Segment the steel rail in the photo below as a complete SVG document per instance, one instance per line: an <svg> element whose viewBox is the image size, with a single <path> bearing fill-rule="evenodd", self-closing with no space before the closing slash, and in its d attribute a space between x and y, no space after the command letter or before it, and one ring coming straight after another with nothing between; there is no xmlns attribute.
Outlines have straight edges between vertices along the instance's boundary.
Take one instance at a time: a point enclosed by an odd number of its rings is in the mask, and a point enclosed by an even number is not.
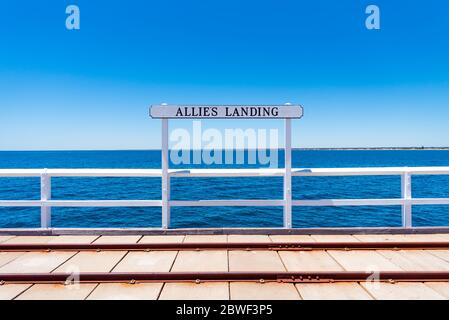
<svg viewBox="0 0 449 320"><path fill-rule="evenodd" d="M449 272L445 271L437 271L433 272L427 271L412 272L406 271L382 272L342 271L328 272L313 271L309 272L143 272L81 273L77 274L71 273L8 273L0 274L0 284L21 282L26 283L62 283L69 284L75 282L126 282L130 283L143 282L201 282L222 281L231 282L235 281L268 282L311 283L334 282L353 282L366 281L370 282L377 281L386 282L441 281L449 281Z"/></svg>
<svg viewBox="0 0 449 320"><path fill-rule="evenodd" d="M415 242L404 242L406 241L390 242L387 241L383 242L311 242L285 243L260 242L262 243L248 243L244 242L240 243L159 243L132 243L98 244L92 243L88 244L70 243L51 243L29 244L16 244L0 243L0 251L97 251L101 250L108 251L172 251L195 250L263 250L286 251L330 250L366 250L389 249L395 250L406 249L449 249L449 242Z"/></svg>

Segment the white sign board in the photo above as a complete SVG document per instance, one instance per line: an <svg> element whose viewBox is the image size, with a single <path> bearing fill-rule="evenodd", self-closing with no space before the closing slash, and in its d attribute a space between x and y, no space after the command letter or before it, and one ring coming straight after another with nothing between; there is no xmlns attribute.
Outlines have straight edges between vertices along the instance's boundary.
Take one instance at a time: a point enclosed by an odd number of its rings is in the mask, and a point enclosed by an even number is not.
<svg viewBox="0 0 449 320"><path fill-rule="evenodd" d="M299 105L153 105L150 109L150 116L153 118L168 119L185 118L183 119L207 118L224 119L228 118L235 119L271 118L290 119L294 118L297 119L301 118L303 114L303 108Z"/></svg>

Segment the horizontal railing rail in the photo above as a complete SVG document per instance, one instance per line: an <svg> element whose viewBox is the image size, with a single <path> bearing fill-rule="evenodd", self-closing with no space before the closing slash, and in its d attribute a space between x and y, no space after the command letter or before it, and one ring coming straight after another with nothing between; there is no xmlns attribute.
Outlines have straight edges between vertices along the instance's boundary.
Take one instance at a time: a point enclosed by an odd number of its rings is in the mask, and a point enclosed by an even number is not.
<svg viewBox="0 0 449 320"><path fill-rule="evenodd" d="M411 185L413 175L449 175L449 167L370 167L368 168L291 168L291 176L392 176L397 175L401 176L401 198L383 199L329 199L307 200L293 200L288 203L285 199L265 200L169 200L165 202L163 200L51 200L51 178L56 177L148 177L163 178L163 169L0 169L0 177L39 177L41 182L41 200L0 200L0 207L41 207L41 228L51 228L51 207L163 207L166 202L167 207L206 206L285 206L287 202L288 206L402 206L402 227L407 228L412 227L412 205L449 205L449 198L412 198ZM285 177L286 172L284 168L280 169L267 169L168 169L168 178L185 177ZM166 217L162 216L162 222L170 220ZM291 217L284 217L284 221L291 221ZM163 228L169 228L168 224L162 223ZM163 214L169 210L163 210Z"/></svg>
<svg viewBox="0 0 449 320"><path fill-rule="evenodd" d="M162 177L162 169L0 169L0 177L39 177L44 174L53 177ZM357 167L351 168L291 168L292 176L360 176L369 175L374 176L379 175L399 175L403 174L420 175L449 175L449 166L442 166L438 167L367 167L361 168ZM257 168L255 169L168 169L168 173L172 176L199 177L222 177L226 176L230 177L261 176L283 176L286 170L282 168Z"/></svg>

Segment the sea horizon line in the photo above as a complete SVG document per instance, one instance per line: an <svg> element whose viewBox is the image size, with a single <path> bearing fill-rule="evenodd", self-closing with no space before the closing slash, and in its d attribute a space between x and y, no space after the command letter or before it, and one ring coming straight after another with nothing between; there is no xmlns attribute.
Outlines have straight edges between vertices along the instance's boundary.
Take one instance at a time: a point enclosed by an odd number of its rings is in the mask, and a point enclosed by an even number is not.
<svg viewBox="0 0 449 320"><path fill-rule="evenodd" d="M293 147L292 150L311 151L355 151L386 150L449 150L449 146L447 147L427 147L423 146L419 147L414 147ZM0 150L0 152L58 152L56 151L65 152L82 152L109 151L118 151L116 152L125 151L161 151L161 148L131 148L127 149L16 149ZM236 148L231 150L239 151L252 150L257 150L257 148ZM208 149L190 149L190 151L197 151L206 150ZM279 150L284 150L284 148L272 148ZM226 149L222 149L225 151Z"/></svg>

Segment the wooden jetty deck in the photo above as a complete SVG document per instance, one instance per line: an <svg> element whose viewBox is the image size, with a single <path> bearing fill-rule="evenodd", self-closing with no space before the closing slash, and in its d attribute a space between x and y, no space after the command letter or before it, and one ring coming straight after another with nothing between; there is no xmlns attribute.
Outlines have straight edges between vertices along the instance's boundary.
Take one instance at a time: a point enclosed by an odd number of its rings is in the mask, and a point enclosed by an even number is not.
<svg viewBox="0 0 449 320"><path fill-rule="evenodd" d="M0 235L0 299L191 299L252 299L449 299L449 234L396 234L312 235L229 235L108 235L14 236ZM55 276L80 274L80 283L68 284ZM377 273L386 276L375 282ZM372 276L363 279L365 273ZM310 279L300 274L311 275Z"/></svg>

